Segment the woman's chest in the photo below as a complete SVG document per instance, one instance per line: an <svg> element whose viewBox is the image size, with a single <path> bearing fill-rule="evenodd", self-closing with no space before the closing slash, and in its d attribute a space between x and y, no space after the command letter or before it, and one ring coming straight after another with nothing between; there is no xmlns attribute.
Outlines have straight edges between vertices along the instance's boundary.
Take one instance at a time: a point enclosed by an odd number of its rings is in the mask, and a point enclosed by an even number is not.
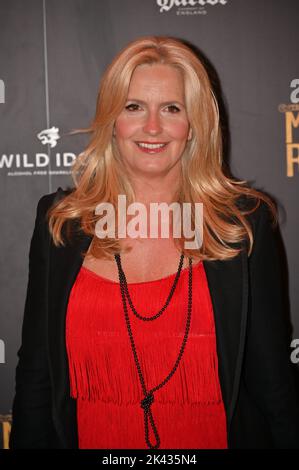
<svg viewBox="0 0 299 470"><path fill-rule="evenodd" d="M178 270L181 254L179 250L171 239L151 239L142 240L138 239L126 244L131 246L131 251L121 254L121 263L127 279L127 283L142 282L149 281L162 278L174 273ZM98 259L86 257L82 265L99 275L114 281L118 282L119 278L117 265L115 259L108 260L104 259ZM188 260L185 255L183 262L182 269L188 267Z"/></svg>

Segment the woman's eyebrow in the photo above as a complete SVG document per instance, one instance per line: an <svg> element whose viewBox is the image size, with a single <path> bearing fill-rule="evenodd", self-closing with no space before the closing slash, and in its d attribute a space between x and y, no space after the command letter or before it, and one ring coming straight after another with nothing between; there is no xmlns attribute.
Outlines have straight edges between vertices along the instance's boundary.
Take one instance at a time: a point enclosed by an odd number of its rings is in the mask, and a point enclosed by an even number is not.
<svg viewBox="0 0 299 470"><path fill-rule="evenodd" d="M175 99L176 100L168 101L160 103L160 105L165 106L173 104L178 104L183 107L185 107L185 105L179 101ZM144 101L134 98L127 98L127 101L133 101L140 104L146 105L148 103Z"/></svg>

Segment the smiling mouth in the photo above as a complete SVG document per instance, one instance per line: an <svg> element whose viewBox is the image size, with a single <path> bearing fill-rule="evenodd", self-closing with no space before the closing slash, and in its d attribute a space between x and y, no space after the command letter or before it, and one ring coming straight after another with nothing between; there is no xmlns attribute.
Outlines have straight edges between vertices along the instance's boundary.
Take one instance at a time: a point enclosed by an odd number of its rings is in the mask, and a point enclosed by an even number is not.
<svg viewBox="0 0 299 470"><path fill-rule="evenodd" d="M140 150L146 153L157 153L161 152L165 149L168 144L168 142L164 143L154 143L140 142L136 142L136 144Z"/></svg>

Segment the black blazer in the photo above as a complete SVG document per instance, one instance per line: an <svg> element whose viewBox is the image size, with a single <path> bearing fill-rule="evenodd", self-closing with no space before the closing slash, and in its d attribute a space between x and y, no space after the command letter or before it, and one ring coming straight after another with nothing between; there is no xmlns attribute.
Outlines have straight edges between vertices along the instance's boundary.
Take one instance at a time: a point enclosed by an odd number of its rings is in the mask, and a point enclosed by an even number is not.
<svg viewBox="0 0 299 470"><path fill-rule="evenodd" d="M226 413L229 448L299 448L299 403L293 369L291 365L287 320L284 310L280 261L275 239L275 233L271 226L268 208L263 202L253 215L248 216L254 232L254 249L249 259L244 249L240 255L229 261L203 261L214 311L220 384ZM22 333L22 344L18 353L19 359L16 371L16 392L13 405L13 421L10 442L10 448L78 448L76 413L76 401L70 397L70 389L65 338L65 322L69 295L83 260L81 252L87 249L92 239L78 230L71 243L56 248L49 235L45 214L56 198L63 197L66 193L59 188L57 192L42 197L38 204L34 231L31 242L29 260L29 277Z"/></svg>

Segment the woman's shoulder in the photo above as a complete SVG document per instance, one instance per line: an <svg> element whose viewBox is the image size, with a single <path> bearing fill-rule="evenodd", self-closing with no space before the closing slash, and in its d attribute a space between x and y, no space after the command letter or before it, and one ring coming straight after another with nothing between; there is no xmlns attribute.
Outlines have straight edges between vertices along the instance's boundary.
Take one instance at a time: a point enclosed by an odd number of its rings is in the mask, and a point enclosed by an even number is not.
<svg viewBox="0 0 299 470"><path fill-rule="evenodd" d="M259 251L261 246L264 248L268 245L274 246L272 242L277 243L278 229L279 226L278 221L278 215L276 203L268 197L247 197L246 195L239 198L237 206L245 216L247 221L249 224L252 231L253 243L253 252Z"/></svg>
<svg viewBox="0 0 299 470"><path fill-rule="evenodd" d="M38 211L45 212L47 212L54 204L68 195L75 190L72 188L62 189L61 187L57 187L59 188L54 192L46 194L41 197L38 202Z"/></svg>
<svg viewBox="0 0 299 470"><path fill-rule="evenodd" d="M253 197L249 197L246 195L241 195L236 202L238 209L242 211L251 224L255 227L259 224L261 220L267 220L270 222L275 220L277 215L276 204L267 197L269 200L269 202L262 198Z"/></svg>

